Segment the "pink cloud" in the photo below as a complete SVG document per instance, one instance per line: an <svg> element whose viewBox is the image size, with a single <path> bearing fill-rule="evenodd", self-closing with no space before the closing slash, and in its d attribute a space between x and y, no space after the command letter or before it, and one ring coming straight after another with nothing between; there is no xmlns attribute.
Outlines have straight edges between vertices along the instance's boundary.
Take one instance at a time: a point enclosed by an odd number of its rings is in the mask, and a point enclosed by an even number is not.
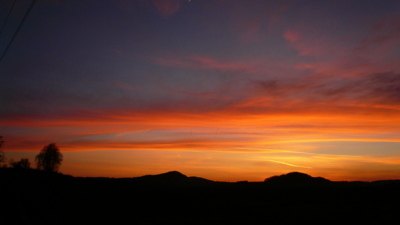
<svg viewBox="0 0 400 225"><path fill-rule="evenodd" d="M127 90L131 90L136 91L140 90L140 89L124 83L120 82L116 82L112 85L114 86L121 89Z"/></svg>
<svg viewBox="0 0 400 225"><path fill-rule="evenodd" d="M300 36L300 34L299 33L292 30L289 30L285 32L283 36L284 36L284 38L292 43L293 43L299 40Z"/></svg>
<svg viewBox="0 0 400 225"><path fill-rule="evenodd" d="M134 13L136 12L135 3L133 1L129 0L122 0L118 1L115 1L115 3L118 9L119 9L125 12L130 13Z"/></svg>
<svg viewBox="0 0 400 225"><path fill-rule="evenodd" d="M289 30L284 33L283 37L288 40L291 47L299 51L299 55L308 55L321 57L319 62L305 63L301 63L296 66L297 69L307 69L312 70L320 76L344 77L348 78L353 77L361 77L367 74L386 72L387 71L399 72L398 63L400 55L398 52L400 45L400 27L399 16L395 17L389 17L375 24L372 24L369 31L362 33L362 39L346 45L346 40L357 40L352 36L343 36L332 39L317 33L308 32L303 28L298 28L295 30ZM300 35L295 35L300 32Z"/></svg>
<svg viewBox="0 0 400 225"><path fill-rule="evenodd" d="M372 26L369 32L365 37L354 49L353 56L354 62L359 63L364 62L364 64L378 66L382 69L379 70L394 71L398 71L398 63L400 55L399 53L400 41L400 21L399 23L400 16L390 17Z"/></svg>
<svg viewBox="0 0 400 225"><path fill-rule="evenodd" d="M160 58L152 59L156 64L165 66L174 67L186 67L190 68L209 69L226 70L237 71L241 71L247 73L256 73L260 72L260 68L250 63L246 63L234 61L226 61L215 59L211 57L205 56L191 56L184 58L176 59L164 58Z"/></svg>
<svg viewBox="0 0 400 225"><path fill-rule="evenodd" d="M235 33L238 33L240 41L244 44L247 44L260 41L262 36L260 33L261 27L261 22L264 16L265 15L261 15L257 17L259 18L247 19L248 20L244 19L242 21L236 22L236 24L234 28Z"/></svg>
<svg viewBox="0 0 400 225"><path fill-rule="evenodd" d="M180 8L181 4L180 5L180 0L151 0L151 2L156 9L159 15L164 18L168 18L178 12Z"/></svg>
<svg viewBox="0 0 400 225"><path fill-rule="evenodd" d="M195 67L192 63L184 61L180 59L164 58L155 58L150 60L159 65L171 67Z"/></svg>
<svg viewBox="0 0 400 225"><path fill-rule="evenodd" d="M292 46L298 51L299 51L299 55L304 56L320 56L325 54L328 50L328 46L323 41L323 40L316 38L312 40L304 38L302 38L300 34L298 32L292 31L288 31L284 33L284 38L289 41Z"/></svg>

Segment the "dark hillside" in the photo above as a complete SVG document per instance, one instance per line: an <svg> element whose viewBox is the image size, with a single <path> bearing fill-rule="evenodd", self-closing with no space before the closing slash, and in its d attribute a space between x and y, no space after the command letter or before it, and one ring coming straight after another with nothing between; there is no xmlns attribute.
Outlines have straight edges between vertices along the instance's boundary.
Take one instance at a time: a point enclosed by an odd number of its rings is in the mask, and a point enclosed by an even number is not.
<svg viewBox="0 0 400 225"><path fill-rule="evenodd" d="M266 184L269 182L251 182L229 183L215 182L199 178L191 178L177 172L171 172L158 175L135 178L112 179L108 178L76 178L60 174L48 174L41 171L31 170L0 169L2 199L5 207L2 212L2 222L16 224L182 224L284 224L305 221L344 223L350 222L387 223L398 216L400 197L399 186L389 182L381 185L337 186L279 187ZM201 185L194 185L199 181Z"/></svg>

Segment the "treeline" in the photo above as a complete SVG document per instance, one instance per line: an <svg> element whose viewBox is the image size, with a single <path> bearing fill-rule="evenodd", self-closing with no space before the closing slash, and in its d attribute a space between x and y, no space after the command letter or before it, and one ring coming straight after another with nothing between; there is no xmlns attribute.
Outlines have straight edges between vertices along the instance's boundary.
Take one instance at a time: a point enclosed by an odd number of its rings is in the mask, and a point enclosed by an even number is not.
<svg viewBox="0 0 400 225"><path fill-rule="evenodd" d="M63 160L63 156L59 149L54 142L49 144L43 147L39 154L35 156L36 169L45 171L54 172L58 172L60 166ZM9 165L6 164L6 159L4 151L0 151L0 164L4 163L2 166L3 168L8 167L19 169L31 169L31 163L28 158L23 158L18 161L15 161L12 159L9 160ZM0 148L2 148L4 143L3 137L0 135Z"/></svg>

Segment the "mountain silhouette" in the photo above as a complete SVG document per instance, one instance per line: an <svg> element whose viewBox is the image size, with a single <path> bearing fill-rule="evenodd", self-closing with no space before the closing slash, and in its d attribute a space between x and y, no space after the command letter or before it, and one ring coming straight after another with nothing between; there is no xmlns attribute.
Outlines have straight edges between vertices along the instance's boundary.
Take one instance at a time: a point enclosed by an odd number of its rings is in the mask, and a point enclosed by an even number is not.
<svg viewBox="0 0 400 225"><path fill-rule="evenodd" d="M129 178L127 179L131 179L141 185L151 185L172 186L197 186L208 185L216 183L218 183L213 181L198 177L189 177L177 171L170 171L170 172L154 175L146 175L141 177Z"/></svg>
<svg viewBox="0 0 400 225"><path fill-rule="evenodd" d="M313 177L307 174L298 172L291 172L289 173L277 176L273 176L266 179L265 180L264 182L269 185L290 186L315 186L328 185L332 183L330 180L320 177Z"/></svg>
<svg viewBox="0 0 400 225"><path fill-rule="evenodd" d="M141 177L137 177L136 179L149 180L168 181L172 182L176 181L180 181L184 179L187 179L187 176L177 171L171 171L165 173L154 175L146 175Z"/></svg>

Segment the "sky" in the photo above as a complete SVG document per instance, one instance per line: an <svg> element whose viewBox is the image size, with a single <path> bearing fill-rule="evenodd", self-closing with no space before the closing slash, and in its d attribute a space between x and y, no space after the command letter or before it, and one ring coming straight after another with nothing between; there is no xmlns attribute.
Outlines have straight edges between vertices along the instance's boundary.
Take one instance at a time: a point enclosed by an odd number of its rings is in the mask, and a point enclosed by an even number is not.
<svg viewBox="0 0 400 225"><path fill-rule="evenodd" d="M56 143L64 157L59 172L76 176L109 177L134 177L176 170L188 175L221 181L261 181L268 177L296 171L333 180L364 180L400 179L400 0L337 0L333 1L305 0L285 0L279 1L245 0L38 0L0 64L0 134L5 142L2 149L8 159L29 158L33 166L35 157L45 145ZM0 54L4 51L30 4L30 0L17 0L0 36ZM0 25L4 23L13 1L0 0Z"/></svg>

